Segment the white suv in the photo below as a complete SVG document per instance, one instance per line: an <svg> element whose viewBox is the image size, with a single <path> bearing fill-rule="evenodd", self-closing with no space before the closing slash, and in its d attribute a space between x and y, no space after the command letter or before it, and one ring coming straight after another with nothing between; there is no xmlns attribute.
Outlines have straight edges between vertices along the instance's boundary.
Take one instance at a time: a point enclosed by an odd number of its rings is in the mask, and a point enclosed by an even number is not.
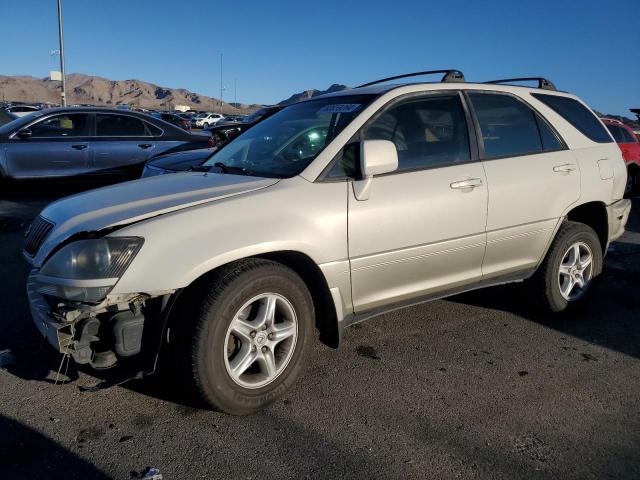
<svg viewBox="0 0 640 480"><path fill-rule="evenodd" d="M223 115L216 113L201 113L192 118L191 123L191 127L203 128L207 128L212 125L213 125L222 119Z"/></svg>
<svg viewBox="0 0 640 480"><path fill-rule="evenodd" d="M484 286L527 280L541 307L559 313L582 299L600 270L609 243L622 234L631 206L623 197L627 173L619 148L598 118L575 96L557 91L543 78L536 89L495 83L465 83L459 71L446 71L442 83L372 84L307 100L290 106L238 136L203 164L210 169L148 178L75 195L48 205L30 227L24 254L34 267L27 283L32 313L39 330L60 351L97 368L116 367L123 376L154 372L158 358L192 384L209 403L233 414L252 413L283 393L298 375L316 329L327 344L337 345L343 328L382 312Z"/></svg>

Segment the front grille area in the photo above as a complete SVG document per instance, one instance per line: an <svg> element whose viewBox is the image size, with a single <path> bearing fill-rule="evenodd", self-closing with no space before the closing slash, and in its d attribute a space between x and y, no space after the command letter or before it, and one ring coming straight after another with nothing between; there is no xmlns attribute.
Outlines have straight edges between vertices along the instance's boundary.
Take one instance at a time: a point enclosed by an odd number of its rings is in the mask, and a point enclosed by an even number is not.
<svg viewBox="0 0 640 480"><path fill-rule="evenodd" d="M33 222L29 228L27 238L26 238L24 250L28 255L33 256L37 253L46 238L54 226L54 224L40 216L38 216Z"/></svg>

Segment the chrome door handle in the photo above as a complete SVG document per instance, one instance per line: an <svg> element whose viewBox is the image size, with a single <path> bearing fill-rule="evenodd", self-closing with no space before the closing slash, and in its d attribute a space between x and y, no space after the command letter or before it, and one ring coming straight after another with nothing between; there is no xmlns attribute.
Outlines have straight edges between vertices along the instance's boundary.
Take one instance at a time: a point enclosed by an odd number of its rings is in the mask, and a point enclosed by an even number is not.
<svg viewBox="0 0 640 480"><path fill-rule="evenodd" d="M139 144L138 146L143 149L147 149L152 147L154 145L150 144Z"/></svg>
<svg viewBox="0 0 640 480"><path fill-rule="evenodd" d="M75 144L77 145L72 145L72 148L78 150L82 150L88 147L88 145L84 144Z"/></svg>
<svg viewBox="0 0 640 480"><path fill-rule="evenodd" d="M471 178L468 179L457 181L450 184L450 189L472 189L479 186L483 184L482 180L478 178Z"/></svg>
<svg viewBox="0 0 640 480"><path fill-rule="evenodd" d="M553 167L553 171L559 173L569 173L576 170L576 166L573 164L564 164L562 165L558 165Z"/></svg>

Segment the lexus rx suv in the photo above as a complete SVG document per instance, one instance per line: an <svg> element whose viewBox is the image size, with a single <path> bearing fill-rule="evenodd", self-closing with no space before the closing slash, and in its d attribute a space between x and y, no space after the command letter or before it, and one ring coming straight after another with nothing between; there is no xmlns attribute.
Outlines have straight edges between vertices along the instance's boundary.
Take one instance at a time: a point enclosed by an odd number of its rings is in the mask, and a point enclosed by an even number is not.
<svg viewBox="0 0 640 480"><path fill-rule="evenodd" d="M248 414L263 407L292 387L317 332L321 341L337 347L345 327L393 309L496 284L524 280L540 307L552 312L565 312L583 299L602 270L604 256L611 241L623 234L631 203L623 198L627 175L622 153L603 124L577 96L556 91L550 81L539 79L536 88L511 85L515 80L467 84L459 71L451 70L437 83L388 84L404 75L317 97L290 106L244 132L208 159L199 171L155 176L91 191L60 200L46 207L30 226L23 254L32 266L27 288L34 324L57 350L95 368L113 368L121 379L154 372L157 363L193 387L211 405L232 414Z"/></svg>

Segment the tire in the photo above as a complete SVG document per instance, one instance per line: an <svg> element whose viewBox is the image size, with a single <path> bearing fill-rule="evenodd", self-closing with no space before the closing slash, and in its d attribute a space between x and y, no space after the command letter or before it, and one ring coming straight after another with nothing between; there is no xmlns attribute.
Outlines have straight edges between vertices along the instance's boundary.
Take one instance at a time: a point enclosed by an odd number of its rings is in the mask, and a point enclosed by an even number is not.
<svg viewBox="0 0 640 480"><path fill-rule="evenodd" d="M534 285L539 306L544 310L556 313L564 311L573 304L580 302L585 296L594 279L601 273L603 260L602 249L599 238L593 229L585 224L567 221L562 224L553 241L545 258L532 279ZM589 254L591 263L586 267ZM571 289L571 278L575 284ZM580 278L584 286L580 287Z"/></svg>
<svg viewBox="0 0 640 480"><path fill-rule="evenodd" d="M209 127L209 123L204 123L202 128L205 129L207 129Z"/></svg>
<svg viewBox="0 0 640 480"><path fill-rule="evenodd" d="M236 263L218 273L205 287L194 317L195 322L190 345L191 373L200 396L213 407L233 415L247 415L262 409L288 390L301 372L312 337L314 321L313 301L305 284L293 270L279 263L260 259L251 259ZM274 322L264 330L258 326L271 304L275 305ZM246 363L247 367L241 374L232 375L234 366L239 373ZM291 334L282 340L277 335Z"/></svg>

